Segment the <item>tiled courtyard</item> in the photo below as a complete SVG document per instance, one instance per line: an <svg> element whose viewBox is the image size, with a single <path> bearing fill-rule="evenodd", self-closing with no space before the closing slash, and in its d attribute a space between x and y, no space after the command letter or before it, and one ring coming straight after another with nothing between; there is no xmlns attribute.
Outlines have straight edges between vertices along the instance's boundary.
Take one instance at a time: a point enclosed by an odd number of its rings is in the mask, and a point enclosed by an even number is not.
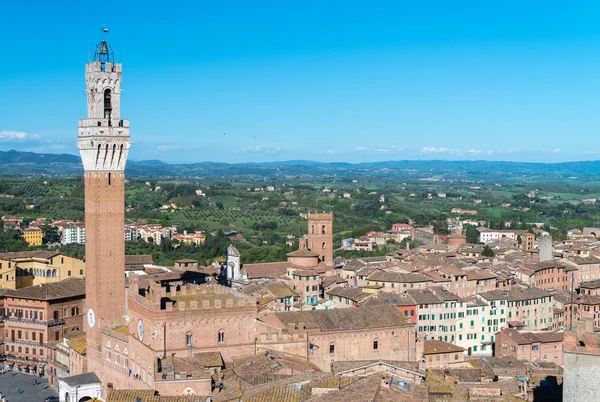
<svg viewBox="0 0 600 402"><path fill-rule="evenodd" d="M47 379L19 373L13 374L12 372L8 372L0 375L0 394L5 397L7 402L17 402L21 401L36 402L43 402L46 397L53 396L58 396L58 393L54 389L49 386L45 389L43 387L44 384L48 384ZM37 379L39 385L33 385L33 381ZM18 395L18 389L20 388L22 393Z"/></svg>

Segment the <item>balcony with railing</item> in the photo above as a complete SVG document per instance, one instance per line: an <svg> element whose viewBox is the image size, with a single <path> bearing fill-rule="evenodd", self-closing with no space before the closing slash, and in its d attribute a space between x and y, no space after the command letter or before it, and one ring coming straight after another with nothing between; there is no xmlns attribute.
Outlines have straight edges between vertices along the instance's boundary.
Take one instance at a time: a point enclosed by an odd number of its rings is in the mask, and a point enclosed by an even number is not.
<svg viewBox="0 0 600 402"><path fill-rule="evenodd" d="M27 318L13 314L6 315L4 314L0 314L0 322L11 322L23 324L34 324L41 325L49 327L56 326L64 324L64 318L59 318L47 320L32 318Z"/></svg>

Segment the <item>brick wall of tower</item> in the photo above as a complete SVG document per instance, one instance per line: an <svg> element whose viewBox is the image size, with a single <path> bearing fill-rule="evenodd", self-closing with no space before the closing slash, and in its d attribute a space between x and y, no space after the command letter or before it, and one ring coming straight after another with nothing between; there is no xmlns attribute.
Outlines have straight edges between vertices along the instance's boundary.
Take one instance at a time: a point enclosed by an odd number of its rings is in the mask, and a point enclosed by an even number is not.
<svg viewBox="0 0 600 402"><path fill-rule="evenodd" d="M96 325L92 328L87 327L87 319L86 324L88 355L91 348L99 349L100 333L102 328L124 324L125 305L124 242L123 232L124 222L124 172L118 172L86 171L85 176L85 209L86 233L86 300L87 308L92 308L96 316Z"/></svg>
<svg viewBox="0 0 600 402"><path fill-rule="evenodd" d="M322 261L329 265L332 265L333 259L333 213L321 213L319 214L310 214L308 218L308 225L307 248L319 254Z"/></svg>

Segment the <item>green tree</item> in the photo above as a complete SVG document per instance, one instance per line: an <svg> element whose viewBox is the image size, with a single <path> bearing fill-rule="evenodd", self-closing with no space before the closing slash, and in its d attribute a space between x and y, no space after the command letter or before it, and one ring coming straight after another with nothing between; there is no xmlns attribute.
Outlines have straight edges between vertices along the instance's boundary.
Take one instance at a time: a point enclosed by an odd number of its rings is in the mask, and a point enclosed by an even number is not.
<svg viewBox="0 0 600 402"><path fill-rule="evenodd" d="M466 228L466 237L467 243L472 244L476 244L479 242L475 227L471 226L472 225L467 225Z"/></svg>
<svg viewBox="0 0 600 402"><path fill-rule="evenodd" d="M60 242L60 235L57 228L54 226L46 224L42 227L43 235L43 243L45 244L49 244L56 243Z"/></svg>
<svg viewBox="0 0 600 402"><path fill-rule="evenodd" d="M495 255L494 251L488 246L485 246L485 247L482 253L482 256L489 257L494 257Z"/></svg>

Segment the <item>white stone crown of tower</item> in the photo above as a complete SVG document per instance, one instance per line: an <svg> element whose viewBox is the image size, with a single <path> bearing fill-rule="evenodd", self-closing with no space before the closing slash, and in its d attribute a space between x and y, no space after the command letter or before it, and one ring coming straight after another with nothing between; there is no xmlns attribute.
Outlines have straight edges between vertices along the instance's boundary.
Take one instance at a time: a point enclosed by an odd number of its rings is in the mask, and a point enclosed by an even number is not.
<svg viewBox="0 0 600 402"><path fill-rule="evenodd" d="M79 135L77 145L79 149L85 171L124 171L129 149L131 145L129 134L129 121L120 118L120 103L122 72L122 63L115 63L110 46L105 40L99 43L93 60L86 65L86 92L88 100L88 118L79 120Z"/></svg>

